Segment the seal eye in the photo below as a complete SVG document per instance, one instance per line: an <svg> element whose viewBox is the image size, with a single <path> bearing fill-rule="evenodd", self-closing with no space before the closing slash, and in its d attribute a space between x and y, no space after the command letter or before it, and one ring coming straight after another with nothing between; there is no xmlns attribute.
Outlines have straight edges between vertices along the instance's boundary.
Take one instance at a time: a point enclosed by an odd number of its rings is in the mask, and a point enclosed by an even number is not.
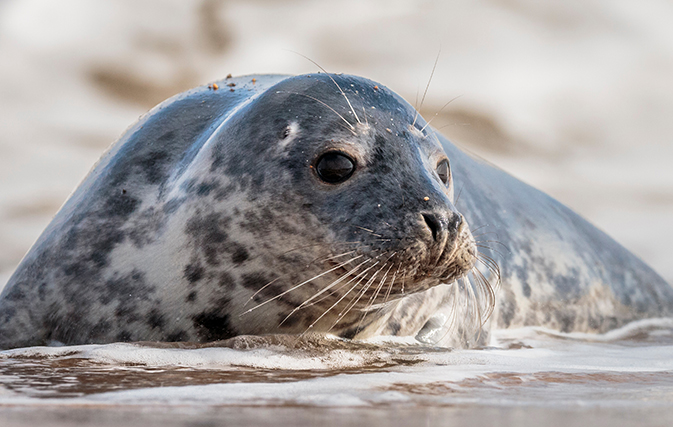
<svg viewBox="0 0 673 427"><path fill-rule="evenodd" d="M320 157L317 163L316 170L320 179L328 183L339 183L349 179L355 169L355 161L341 152L328 152Z"/></svg>
<svg viewBox="0 0 673 427"><path fill-rule="evenodd" d="M450 176L450 170L449 163L447 159L443 159L438 165L436 169L436 171L440 179L445 185L448 184Z"/></svg>

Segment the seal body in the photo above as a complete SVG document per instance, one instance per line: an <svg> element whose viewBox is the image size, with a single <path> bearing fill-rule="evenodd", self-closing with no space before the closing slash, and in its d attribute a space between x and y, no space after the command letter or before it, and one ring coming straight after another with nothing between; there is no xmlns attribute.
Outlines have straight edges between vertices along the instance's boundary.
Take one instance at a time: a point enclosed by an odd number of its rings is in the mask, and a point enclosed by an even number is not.
<svg viewBox="0 0 673 427"><path fill-rule="evenodd" d="M435 132L404 100L380 84L353 76L320 74L301 76L252 76L230 79L175 96L149 112L111 147L59 212L20 264L0 297L0 348L47 344L54 341L69 344L127 341L215 341L243 334L329 332L349 338L376 335L413 335L430 343L470 345L488 335L479 330L495 302L493 288L501 276L503 286L492 322L497 326L543 325L565 330L603 331L637 318L669 315L673 310L673 289L644 263L561 204L481 160L468 156ZM468 224L496 234L486 239L472 236ZM453 203L453 188L462 188L457 210ZM497 249L483 240L498 240Z"/></svg>

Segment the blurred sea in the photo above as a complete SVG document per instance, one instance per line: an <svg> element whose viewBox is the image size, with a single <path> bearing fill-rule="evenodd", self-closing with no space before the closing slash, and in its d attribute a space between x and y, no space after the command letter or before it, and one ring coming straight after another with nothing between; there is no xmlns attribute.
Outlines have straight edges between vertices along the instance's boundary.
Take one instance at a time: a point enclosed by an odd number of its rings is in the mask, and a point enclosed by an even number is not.
<svg viewBox="0 0 673 427"><path fill-rule="evenodd" d="M670 243L673 239L673 31L673 3L668 1L576 0L555 3L532 0L423 1L217 0L114 0L103 2L80 0L1 0L0 5L0 278L1 288L25 252L106 147L151 106L176 93L233 74L271 73L294 74L316 72L315 66L290 50L306 55L330 71L356 74L381 82L405 97L429 120L448 101L456 97L433 121L433 125L453 141L562 201L607 232L673 282ZM345 343L335 340L296 342L243 340L225 348L169 348L124 344L0 351L0 426L120 425L371 425L468 423L472 425L669 425L673 415L673 347L671 319L640 322L604 336L567 335L536 329L497 331L488 348L456 351L423 347L413 342ZM439 61L424 104L418 105L439 51Z"/></svg>

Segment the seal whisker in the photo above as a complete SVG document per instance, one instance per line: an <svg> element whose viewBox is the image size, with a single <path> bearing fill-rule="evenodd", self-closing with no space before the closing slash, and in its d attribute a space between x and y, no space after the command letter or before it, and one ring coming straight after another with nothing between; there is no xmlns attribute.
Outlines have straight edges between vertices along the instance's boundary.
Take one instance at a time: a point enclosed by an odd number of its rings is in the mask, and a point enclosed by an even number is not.
<svg viewBox="0 0 673 427"><path fill-rule="evenodd" d="M384 237L381 235L376 233L372 230L359 226L354 226L354 227L365 231L369 233L378 237Z"/></svg>
<svg viewBox="0 0 673 427"><path fill-rule="evenodd" d="M348 290L341 298L331 306L324 312L306 329L302 335L304 334L314 327L316 323L322 319L326 315L337 305L346 298L347 295L356 287L357 287L366 276L362 276L355 285ZM360 274L356 278L362 274L364 274L372 268L376 266L378 262L373 265L369 267Z"/></svg>
<svg viewBox="0 0 673 427"><path fill-rule="evenodd" d="M351 132L354 136L358 136L355 132L355 127L349 122L339 113L333 108L324 102L312 96L295 92L281 91L276 91L276 93L285 93L297 95L306 97L315 101L319 103L328 108L336 114L349 126Z"/></svg>
<svg viewBox="0 0 673 427"><path fill-rule="evenodd" d="M472 228L471 231L474 237L474 233L479 230L484 228L490 226L490 224L485 224L480 226Z"/></svg>
<svg viewBox="0 0 673 427"><path fill-rule="evenodd" d="M325 295L317 300L305 305L303 308L307 308L318 304L337 293L343 289L350 284L354 280L360 277L363 272L362 272L353 278L349 281L336 288L337 289L329 290L344 279L349 277L350 272L345 274L339 279L337 283L334 283L334 286L330 286L330 287L320 291L306 301L307 302L311 301L314 298L330 290L330 292ZM372 261L368 260L364 263ZM302 308L301 306L296 309Z"/></svg>
<svg viewBox="0 0 673 427"><path fill-rule="evenodd" d="M478 253L477 256L478 261L482 262L497 278L499 282L500 276L500 270L498 265L496 261L492 258L482 253Z"/></svg>
<svg viewBox="0 0 673 427"><path fill-rule="evenodd" d="M289 273L280 276L274 279L267 283L259 289L250 297L248 299L243 306L244 307L257 296L260 292L264 291L267 287L271 285L280 279L287 276ZM314 263L318 261L322 262L327 261L334 259L351 254L357 251L355 250L338 255L334 256L321 260L317 258L308 263L309 266ZM315 246L313 245L309 245L306 247ZM292 251L284 252L286 253L291 252ZM349 261L350 262L353 260Z"/></svg>
<svg viewBox="0 0 673 427"><path fill-rule="evenodd" d="M311 306L316 304L323 300L327 297L327 296L317 301L310 303L313 299L318 297L324 293L328 291L342 281L347 278L356 270L363 265L371 261L372 260L366 260L350 270L335 280L327 286L318 292L313 295L296 307L285 317L281 323L282 324L293 314L299 310L303 308ZM338 288L337 291L348 285L350 281ZM356 279L359 275L351 279L351 281Z"/></svg>
<svg viewBox="0 0 673 427"><path fill-rule="evenodd" d="M375 292L370 299L367 306L366 306L364 310L365 312L369 310L375 301L383 286L388 275L394 264L390 264L390 266L384 275ZM394 256L397 252L394 252L386 261L386 263Z"/></svg>
<svg viewBox="0 0 673 427"><path fill-rule="evenodd" d="M362 325L362 323L369 312L382 288L386 280L388 275L394 264L391 264L379 283L376 289L374 294L370 298L366 307L361 311L364 311L356 328L356 333L359 332ZM391 257L392 259L392 254Z"/></svg>
<svg viewBox="0 0 673 427"><path fill-rule="evenodd" d="M466 310L471 316L471 321L470 326L475 325L479 323L481 319L481 308L478 301L473 283L468 278L467 282L466 291Z"/></svg>
<svg viewBox="0 0 673 427"><path fill-rule="evenodd" d="M333 290L328 294L317 300L311 303L304 306L304 308L312 306L317 304L323 301L335 293L338 292L349 284L354 280L358 279L361 275L365 274L369 271L371 267L364 270L344 284ZM337 283L346 278L350 277L355 270L361 266L369 262L373 262L380 257L380 255L372 259L368 259L346 273L341 277L335 281ZM326 292L332 287L337 284L333 282L327 287L321 290L311 297L305 301L302 305L308 303L313 299ZM301 306L297 308L298 310Z"/></svg>
<svg viewBox="0 0 673 427"><path fill-rule="evenodd" d="M336 320L329 330L333 329L343 317L351 311L370 288L376 277L385 267L387 263L384 263L367 281L363 286L360 292L357 293L349 303L346 308L339 313Z"/></svg>
<svg viewBox="0 0 673 427"><path fill-rule="evenodd" d="M454 202L454 205L458 206L457 205L459 200L462 193L463 187L464 189L464 184L461 184L461 186Z"/></svg>
<svg viewBox="0 0 673 427"><path fill-rule="evenodd" d="M368 126L369 126L368 119L366 113L366 111L364 105L362 105L363 112L363 116L365 120L365 124Z"/></svg>
<svg viewBox="0 0 673 427"><path fill-rule="evenodd" d="M357 259L362 257L364 255L359 255L330 269L319 274L303 282L290 288L274 297L273 297L242 313L241 316L246 314L256 309L265 305L270 302L275 300L312 281L342 267L347 264Z"/></svg>
<svg viewBox="0 0 673 427"><path fill-rule="evenodd" d="M257 295L269 286L274 283L282 277L284 276L280 276L272 280L263 286L258 290L248 299L244 305L244 307L252 300L253 300L256 295Z"/></svg>
<svg viewBox="0 0 673 427"><path fill-rule="evenodd" d="M429 126L432 121L451 103L455 100L461 97L463 95L459 95L453 98L441 107L441 109L435 113L433 117L419 130L423 132L427 126Z"/></svg>
<svg viewBox="0 0 673 427"><path fill-rule="evenodd" d="M494 288L484 275L479 270L475 268L472 273L476 273L475 278L477 278L478 288L482 291L486 292L486 305L485 315L480 317L481 322L480 327L484 327L483 326L490 316L495 306L495 295Z"/></svg>
<svg viewBox="0 0 673 427"><path fill-rule="evenodd" d="M341 94L345 99L354 115L358 123L362 124L353 107L350 101L342 89L336 81L331 77L330 73L326 71L323 67L313 60L302 54L297 52L293 52L303 57L311 62L322 70L332 82L336 85L339 90Z"/></svg>
<svg viewBox="0 0 673 427"><path fill-rule="evenodd" d="M504 254L501 252L487 245L482 244L478 243L475 243L475 246L479 248L486 249L495 253L502 257L504 257Z"/></svg>
<svg viewBox="0 0 673 427"><path fill-rule="evenodd" d="M480 244L485 248L491 250L495 252L497 252L496 250L491 247L487 245L484 244L487 243L491 243L498 244L504 248L509 252L509 248L501 242L496 240L476 240L475 243ZM498 252L502 257L503 253Z"/></svg>
<svg viewBox="0 0 673 427"><path fill-rule="evenodd" d="M434 64L432 70L430 77L427 84L418 109L416 109L416 113L413 121L412 126L414 126L416 122L419 115L419 111L421 110L426 96L436 68L439 58L441 54L441 50L440 49L437 56Z"/></svg>
<svg viewBox="0 0 673 427"><path fill-rule="evenodd" d="M337 255L332 256L327 258L321 259L319 259L319 262L324 262L339 258L344 256L352 254L356 252L356 250L352 250L352 251L347 252ZM315 259L318 260L318 258Z"/></svg>
<svg viewBox="0 0 673 427"><path fill-rule="evenodd" d="M299 246L281 253L281 255L283 255L299 250L314 247L332 246L337 245L350 245L348 244L358 245L362 243L360 242L352 241L354 242L335 242L325 243L306 245Z"/></svg>
<svg viewBox="0 0 673 427"><path fill-rule="evenodd" d="M392 291L393 285L399 271L402 265L401 261L396 271L393 275L392 281L391 282L388 288L384 299L383 304L387 303L389 297ZM403 273L404 275L406 271L406 268Z"/></svg>

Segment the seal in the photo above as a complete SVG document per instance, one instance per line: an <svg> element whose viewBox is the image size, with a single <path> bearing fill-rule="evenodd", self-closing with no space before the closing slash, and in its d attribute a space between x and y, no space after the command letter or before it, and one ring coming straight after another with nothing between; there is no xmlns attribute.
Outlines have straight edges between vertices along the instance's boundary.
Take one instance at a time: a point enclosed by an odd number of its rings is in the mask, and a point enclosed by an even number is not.
<svg viewBox="0 0 673 427"><path fill-rule="evenodd" d="M489 328L537 324L565 330L602 331L641 317L668 315L673 312L673 289L639 259L558 202L479 159L464 153L438 134L407 102L384 86L356 76L320 74L299 76L251 76L227 79L174 96L148 112L111 147L68 200L20 264L0 297L0 348L62 343L76 344L124 341L218 341L239 335L329 333L350 339L379 335L415 336L424 342L467 346L485 342ZM496 305L494 289L501 277L504 286ZM457 209L454 203L454 188L462 188ZM482 231L474 239L468 223ZM488 241L497 240L500 251Z"/></svg>
<svg viewBox="0 0 673 427"><path fill-rule="evenodd" d="M434 135L423 130L425 122L398 95L368 80L322 74L289 78L265 77L230 79L180 95L156 107L114 145L71 197L21 264L2 295L0 330L2 347L38 345L54 341L71 344L123 341L214 341L244 334L330 332L346 337L401 333L407 335L419 330L425 320L417 312L391 319L392 309L381 309L386 302L460 279L472 270L478 254L466 220L452 205L453 189L449 161Z"/></svg>

